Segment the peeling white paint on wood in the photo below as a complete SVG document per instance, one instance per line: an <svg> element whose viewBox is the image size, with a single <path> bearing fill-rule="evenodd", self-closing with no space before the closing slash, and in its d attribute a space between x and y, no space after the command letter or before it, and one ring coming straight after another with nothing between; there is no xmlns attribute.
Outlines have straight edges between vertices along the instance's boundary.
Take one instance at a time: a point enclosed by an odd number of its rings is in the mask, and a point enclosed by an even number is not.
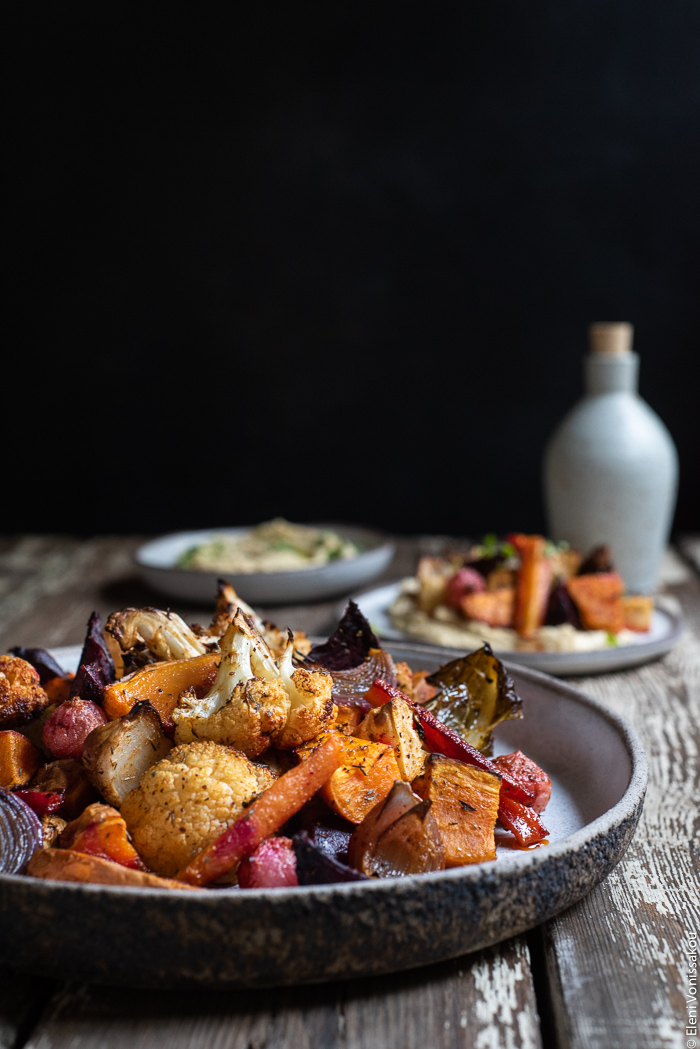
<svg viewBox="0 0 700 1049"><path fill-rule="evenodd" d="M581 686L627 718L634 725L646 750L650 768L649 785L643 815L629 851L611 875L583 901L551 922L545 934L554 989L559 1035L564 1046L606 1049L613 1045L669 1049L685 1045L683 988L684 979L683 934L700 923L698 848L700 838L700 642L696 624L700 618L700 584L683 564L678 572L669 557L665 576L670 594L678 600L689 622L689 631L674 651L661 661L625 674L586 679Z"/></svg>

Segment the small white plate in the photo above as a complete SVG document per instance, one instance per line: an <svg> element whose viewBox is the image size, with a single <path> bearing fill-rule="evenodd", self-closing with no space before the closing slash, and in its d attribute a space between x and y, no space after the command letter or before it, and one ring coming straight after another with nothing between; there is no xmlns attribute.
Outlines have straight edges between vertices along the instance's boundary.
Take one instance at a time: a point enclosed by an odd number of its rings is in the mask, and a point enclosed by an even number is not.
<svg viewBox="0 0 700 1049"><path fill-rule="evenodd" d="M250 527L222 528L174 533L150 541L136 551L135 558L141 576L148 584L166 595L183 600L213 605L216 598L218 578L225 577L244 600L253 605L287 604L316 601L346 593L366 585L385 570L393 557L395 544L383 534L364 528L346 525L321 525L331 528L342 537L358 544L362 551L353 558L333 561L321 566L293 571L262 573L231 573L177 568L178 560L190 547L207 542L221 534L238 535L248 531Z"/></svg>
<svg viewBox="0 0 700 1049"><path fill-rule="evenodd" d="M653 660L670 651L685 630L682 620L671 612L656 608L653 614L652 627L648 633L640 634L629 644L589 652L528 652L494 649L498 656L555 676L605 673L637 666ZM396 582L372 590L354 598L359 607L379 636L387 639L433 645L436 643L411 637L392 625L389 610L401 591L401 582ZM337 614L341 615L345 608L339 606Z"/></svg>

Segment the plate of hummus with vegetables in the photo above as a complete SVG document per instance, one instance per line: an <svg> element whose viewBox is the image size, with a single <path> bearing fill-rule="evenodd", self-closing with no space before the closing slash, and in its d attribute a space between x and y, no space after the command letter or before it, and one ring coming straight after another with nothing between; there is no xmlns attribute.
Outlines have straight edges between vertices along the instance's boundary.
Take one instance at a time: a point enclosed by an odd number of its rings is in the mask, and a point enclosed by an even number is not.
<svg viewBox="0 0 700 1049"><path fill-rule="evenodd" d="M209 529L169 534L150 541L137 550L135 558L140 574L149 585L171 597L210 603L219 578L226 577L246 601L263 604L278 604L320 600L363 587L384 571L393 556L395 544L382 533L352 525L298 524L277 518L255 526Z"/></svg>
<svg viewBox="0 0 700 1049"><path fill-rule="evenodd" d="M356 600L380 636L398 640L416 640L445 647L475 646L486 641L500 655L551 674L583 674L612 671L642 664L669 652L684 630L681 619L670 610L659 608L651 595L628 594L608 548L603 545L584 555L565 544L556 544L539 535L511 534L503 541L492 535L466 550L421 557L415 575L361 595Z"/></svg>

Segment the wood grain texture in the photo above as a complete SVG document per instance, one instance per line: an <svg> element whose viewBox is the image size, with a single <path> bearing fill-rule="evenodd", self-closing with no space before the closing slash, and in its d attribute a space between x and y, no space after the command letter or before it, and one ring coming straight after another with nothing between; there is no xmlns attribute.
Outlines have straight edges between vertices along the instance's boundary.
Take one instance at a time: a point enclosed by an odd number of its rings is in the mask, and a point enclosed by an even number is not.
<svg viewBox="0 0 700 1049"><path fill-rule="evenodd" d="M649 757L649 784L643 817L627 854L610 876L580 903L549 923L543 930L550 980L550 989L559 1044L574 1049L607 1049L612 1046L658 1049L685 1046L683 935L700 925L699 885L700 793L700 582L678 558L670 557L665 566L665 599L681 609L690 629L674 651L660 661L631 672L581 680L580 686L626 717L637 731Z"/></svg>
<svg viewBox="0 0 700 1049"><path fill-rule="evenodd" d="M84 540L63 536L25 536L12 539L4 537L0 546L0 649L19 644L46 647L82 643L89 614L96 609L104 618L115 609L131 605L151 605L174 610L188 622L209 622L215 601L214 593L210 606L190 605L172 600L148 587L138 577L132 556L145 537L100 537ZM337 610L346 600L341 598L309 605L257 608L263 616L283 626L292 625L311 634L327 634L339 620ZM375 585L410 574L415 566L418 549L415 540L398 540L396 556Z"/></svg>
<svg viewBox="0 0 700 1049"><path fill-rule="evenodd" d="M84 986L64 988L54 999L27 1043L27 1049L99 1049L149 1049L160 1045L169 1049L199 1049L204 1046L220 1049L538 1049L541 1045L526 944L521 939L464 959L409 973L367 981L273 991L172 993L116 990Z"/></svg>
<svg viewBox="0 0 700 1049"><path fill-rule="evenodd" d="M666 659L634 671L577 682L633 721L650 759L650 783L643 821L624 860L601 887L541 931L557 1046L578 1049L681 1046L684 1015L682 939L683 928L699 921L697 896L700 780L700 580L676 557L665 565L666 599L680 606L690 626L686 637ZM0 1049L12 1046L129 1049L151 1046L251 1049L326 1049L453 1049L513 1049L539 1046L542 1041L526 940L518 939L456 962L376 980L280 991L174 994L68 986L54 996L27 1042L24 1034L51 987L11 972L0 983ZM80 643L90 611L108 612L128 604L168 604L137 580L131 557L140 539L105 537L82 541L67 537L32 536L0 540L0 645ZM310 632L326 633L336 621L336 601L300 608L263 610L280 623L293 623ZM397 578L412 571L418 553L440 548L440 539L423 542L401 541L396 559L384 579ZM206 609L175 607L187 619L206 619ZM682 548L689 562L695 546Z"/></svg>

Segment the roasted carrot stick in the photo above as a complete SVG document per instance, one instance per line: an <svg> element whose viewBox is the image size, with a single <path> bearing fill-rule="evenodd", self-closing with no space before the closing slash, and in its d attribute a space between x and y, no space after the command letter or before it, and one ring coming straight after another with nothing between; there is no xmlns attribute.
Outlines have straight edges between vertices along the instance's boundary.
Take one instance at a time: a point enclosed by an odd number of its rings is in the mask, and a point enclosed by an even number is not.
<svg viewBox="0 0 700 1049"><path fill-rule="evenodd" d="M516 631L525 639L532 638L544 621L547 605L551 580L551 562L545 555L545 539L541 536L516 533L508 536L509 541L515 548L521 561L517 577L514 623Z"/></svg>
<svg viewBox="0 0 700 1049"><path fill-rule="evenodd" d="M227 828L217 839L204 849L177 875L177 879L193 886L203 886L219 878L233 868L265 839L280 829L328 780L345 759L344 737L338 733L330 735L320 747L305 761L285 773L258 798L237 821Z"/></svg>

